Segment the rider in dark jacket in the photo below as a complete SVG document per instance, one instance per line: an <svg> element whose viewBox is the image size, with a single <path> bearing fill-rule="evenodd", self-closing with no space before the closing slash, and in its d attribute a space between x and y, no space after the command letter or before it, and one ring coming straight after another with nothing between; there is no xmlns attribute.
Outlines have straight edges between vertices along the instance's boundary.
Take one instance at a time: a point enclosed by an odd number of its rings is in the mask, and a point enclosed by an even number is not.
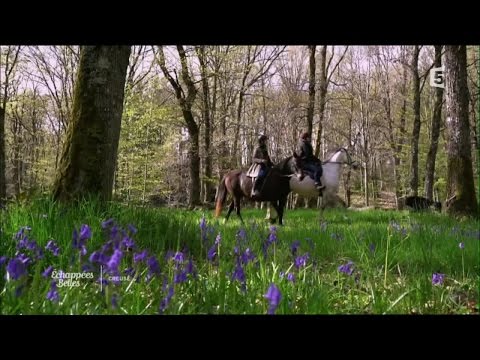
<svg viewBox="0 0 480 360"><path fill-rule="evenodd" d="M258 174L257 178L253 187L253 196L257 198L260 194L260 190L268 170L273 164L269 156L266 143L268 138L266 135L261 135L258 140L259 145L255 150L253 157L253 163L260 165L260 170Z"/></svg>
<svg viewBox="0 0 480 360"><path fill-rule="evenodd" d="M305 131L302 135L298 143L296 151L296 155L302 159L303 169L310 171L314 174L315 185L318 190L321 190L325 188L321 183L320 177L321 178L323 171L321 161L313 155L313 149L311 143L311 137L309 133Z"/></svg>

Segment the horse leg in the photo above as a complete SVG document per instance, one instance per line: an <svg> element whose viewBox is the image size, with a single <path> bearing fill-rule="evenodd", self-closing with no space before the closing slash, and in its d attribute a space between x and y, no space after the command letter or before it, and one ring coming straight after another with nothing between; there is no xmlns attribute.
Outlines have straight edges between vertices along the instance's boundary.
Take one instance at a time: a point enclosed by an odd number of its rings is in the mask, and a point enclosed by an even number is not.
<svg viewBox="0 0 480 360"><path fill-rule="evenodd" d="M234 208L234 200L232 199L231 203L230 203L228 211L226 217L225 222L228 221L230 215Z"/></svg>
<svg viewBox="0 0 480 360"><path fill-rule="evenodd" d="M279 200L279 206L278 204L279 210L279 224L282 225L283 225L283 216L286 203L287 199L286 197Z"/></svg>
<svg viewBox="0 0 480 360"><path fill-rule="evenodd" d="M237 215L240 219L242 223L243 225L244 223L243 219L240 213L240 203L241 205L240 197L236 197L235 200L235 206Z"/></svg>
<svg viewBox="0 0 480 360"><path fill-rule="evenodd" d="M278 215L279 223L281 225L283 225L282 219L283 213L283 209L281 209L279 204L278 204L276 200L275 202L271 202L272 205L276 211Z"/></svg>
<svg viewBox="0 0 480 360"><path fill-rule="evenodd" d="M278 214L275 209L275 208L273 209L275 213L275 214L272 215L272 202L269 202L268 205L267 210L267 214L265 218L267 220L272 224L275 224L278 216Z"/></svg>

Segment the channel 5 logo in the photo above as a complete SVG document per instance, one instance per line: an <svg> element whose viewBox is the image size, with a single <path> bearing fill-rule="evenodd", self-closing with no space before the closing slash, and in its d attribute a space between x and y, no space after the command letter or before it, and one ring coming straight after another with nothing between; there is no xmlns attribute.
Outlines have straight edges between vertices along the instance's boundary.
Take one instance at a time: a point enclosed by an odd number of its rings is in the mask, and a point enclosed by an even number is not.
<svg viewBox="0 0 480 360"><path fill-rule="evenodd" d="M445 88L445 84L444 65L440 67L432 68L430 71L430 86L434 87Z"/></svg>

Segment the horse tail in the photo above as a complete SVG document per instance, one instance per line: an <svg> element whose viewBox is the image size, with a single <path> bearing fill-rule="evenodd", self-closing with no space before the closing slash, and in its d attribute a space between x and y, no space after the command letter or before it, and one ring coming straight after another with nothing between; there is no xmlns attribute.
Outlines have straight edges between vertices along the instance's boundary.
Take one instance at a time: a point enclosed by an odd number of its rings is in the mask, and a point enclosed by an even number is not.
<svg viewBox="0 0 480 360"><path fill-rule="evenodd" d="M222 207L225 202L227 195L226 187L225 182L225 178L224 176L222 180L220 183L218 189L217 187L216 200L216 207L215 216L218 217L221 215Z"/></svg>

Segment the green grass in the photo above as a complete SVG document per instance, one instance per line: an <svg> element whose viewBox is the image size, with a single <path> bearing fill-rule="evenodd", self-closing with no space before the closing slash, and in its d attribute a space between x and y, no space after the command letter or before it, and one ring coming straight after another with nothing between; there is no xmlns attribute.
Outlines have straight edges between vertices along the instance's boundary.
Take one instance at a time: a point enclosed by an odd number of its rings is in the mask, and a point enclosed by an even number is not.
<svg viewBox="0 0 480 360"><path fill-rule="evenodd" d="M264 221L265 210L243 210L244 225L233 215L228 223L214 218L212 210L204 213L208 227L206 243L202 241L200 226L202 211L138 208L112 204L103 207L95 202L85 202L75 208L58 206L47 200L36 200L29 204L12 204L1 213L0 253L8 258L0 268L0 314L158 314L161 303L168 298L164 314L265 314L270 306L264 296L272 282L281 291L281 299L275 314L464 314L478 312L479 254L479 233L477 221L469 220L458 221L440 214L391 211L364 211L327 210L320 222L318 211L302 209L286 211L283 227L276 226L276 242L269 247L265 258L262 250L270 232L270 226ZM100 274L99 265L91 269L95 279L80 279L77 286L57 287L59 302L53 302L47 299L52 279L43 277L42 273L48 266L71 273L82 272L81 266L88 263L92 252L101 248L108 240L108 235L102 230L101 222L114 217L119 227L125 228L132 223L139 231L133 236L137 249L123 252L120 269L135 267L136 275L128 277L125 273L119 284L100 285L96 280ZM34 260L33 250L17 249L18 240L13 237L24 225L32 228L26 232L43 250L50 239L54 239L61 249L58 258L48 250L43 257L27 265L27 273L16 280L6 275L6 265L21 251ZM256 259L243 266L246 292L239 280L231 280L238 261L234 251L239 228L246 230L246 240L240 244L241 252L248 248L256 255ZM73 228L79 229L82 224L89 224L93 235L86 243L87 254L83 257L72 245ZM133 263L133 254L145 249L159 260L161 273L147 279L148 267L145 263ZM221 238L215 263L208 261L208 252L219 233ZM166 255L168 251L185 252L185 261L178 265ZM196 271L187 275L183 282L175 283L174 278L187 270L189 258ZM354 263L352 275L339 272L338 267L350 261ZM443 285L432 285L432 273L445 273ZM306 266L295 267L295 257L309 253ZM295 256L291 252L291 244L297 240L301 243ZM287 273L293 273L296 282L287 280ZM112 306L112 297L117 298L117 306ZM459 248L460 241L466 245L463 250ZM107 262L113 251L109 249ZM172 288L174 296L167 296Z"/></svg>

